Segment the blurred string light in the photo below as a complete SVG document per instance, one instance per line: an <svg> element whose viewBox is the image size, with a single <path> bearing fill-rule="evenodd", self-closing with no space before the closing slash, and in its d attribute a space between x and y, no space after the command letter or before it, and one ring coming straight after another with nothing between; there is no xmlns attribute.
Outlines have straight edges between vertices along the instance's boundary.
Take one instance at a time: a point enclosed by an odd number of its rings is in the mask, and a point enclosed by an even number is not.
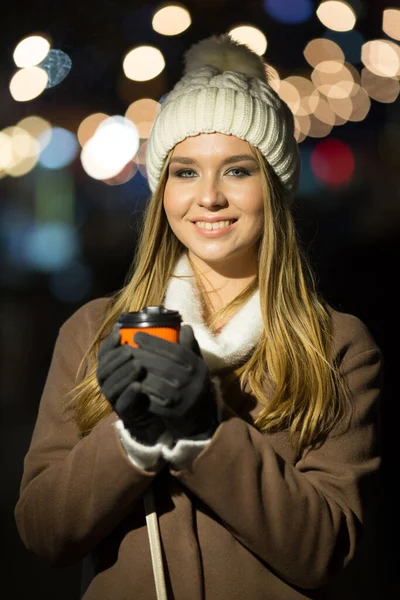
<svg viewBox="0 0 400 600"><path fill-rule="evenodd" d="M263 4L264 8L268 15L275 19L276 21L287 24L293 24L302 23L308 20L312 16L314 9L313 2L310 0L264 0Z"/></svg>
<svg viewBox="0 0 400 600"><path fill-rule="evenodd" d="M154 100L149 98L143 98L131 103L125 114L125 117L134 123L138 131L139 137L142 139L146 139L149 137L151 128L156 117L161 108L161 104Z"/></svg>
<svg viewBox="0 0 400 600"><path fill-rule="evenodd" d="M48 53L50 48L50 44L48 40L42 36L29 36L18 43L13 54L13 58L16 65L21 68L34 66L37 65L44 60Z"/></svg>
<svg viewBox="0 0 400 600"><path fill-rule="evenodd" d="M263 32L259 29L253 26L246 25L242 25L233 28L228 31L229 36L234 40L241 43L246 45L259 55L263 55L267 48L267 40Z"/></svg>
<svg viewBox="0 0 400 600"><path fill-rule="evenodd" d="M76 136L71 132L63 128L57 127L53 127L50 141L46 147L41 153L39 159L40 165L48 169L60 169L65 167L72 163L78 154L79 145Z"/></svg>
<svg viewBox="0 0 400 600"><path fill-rule="evenodd" d="M123 61L123 70L127 78L136 81L147 81L153 79L161 73L165 66L165 61L161 51L152 46L140 46L128 52Z"/></svg>
<svg viewBox="0 0 400 600"><path fill-rule="evenodd" d="M160 9L156 12L152 20L152 26L155 31L163 35L170 36L178 35L187 29L191 24L191 19L190 14L187 9L182 6L171 4Z"/></svg>
<svg viewBox="0 0 400 600"><path fill-rule="evenodd" d="M335 43L340 47L344 54L346 62L357 63L361 62L361 49L365 41L365 37L357 30L353 29L349 31L340 32L331 30L327 30L323 36Z"/></svg>
<svg viewBox="0 0 400 600"><path fill-rule="evenodd" d="M330 29L337 31L349 31L354 27L356 20L356 16L353 8L347 2L336 0L328 0L321 3L318 7L316 12L317 16L323 25Z"/></svg>
<svg viewBox="0 0 400 600"><path fill-rule="evenodd" d="M355 160L354 155L350 147L342 141L334 138L330 138L319 142L314 148L310 157L310 162L312 170L316 178L320 180L326 187L333 188L338 188L347 185L351 180L353 176L355 168Z"/></svg>
<svg viewBox="0 0 400 600"><path fill-rule="evenodd" d="M72 62L69 56L61 50L51 49L48 53L46 57L38 66L46 72L48 77L46 88L50 88L55 86L62 82L71 70Z"/></svg>
<svg viewBox="0 0 400 600"><path fill-rule="evenodd" d="M87 142L94 135L98 127L105 119L109 118L109 115L102 113L93 113L84 119L78 127L77 136L79 142L82 148Z"/></svg>
<svg viewBox="0 0 400 600"><path fill-rule="evenodd" d="M400 9L392 8L383 11L383 18L382 29L388 36L394 38L392 39L400 40Z"/></svg>
<svg viewBox="0 0 400 600"><path fill-rule="evenodd" d="M46 88L48 81L48 75L44 70L36 66L32 66L21 69L15 73L10 82L10 87L9 85L11 96L17 101L22 102L31 100L41 94Z"/></svg>
<svg viewBox="0 0 400 600"><path fill-rule="evenodd" d="M136 127L133 122L122 116L117 115L108 118L100 123L96 130L94 135L90 138L84 146L81 153L81 160L83 168L88 175L98 180L104 180L116 177L133 158L139 147L139 135Z"/></svg>
<svg viewBox="0 0 400 600"><path fill-rule="evenodd" d="M400 47L395 43L391 41L383 39L377 39L366 42L362 47L361 60L367 69L378 76L387 77L396 77L400 75Z"/></svg>

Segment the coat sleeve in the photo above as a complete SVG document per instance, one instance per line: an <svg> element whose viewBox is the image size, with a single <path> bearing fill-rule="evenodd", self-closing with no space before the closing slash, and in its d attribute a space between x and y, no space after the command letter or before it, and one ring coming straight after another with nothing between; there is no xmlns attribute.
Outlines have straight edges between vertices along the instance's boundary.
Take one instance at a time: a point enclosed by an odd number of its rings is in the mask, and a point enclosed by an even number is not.
<svg viewBox="0 0 400 600"><path fill-rule="evenodd" d="M88 436L82 437L75 421L71 404L67 399L67 394L74 386L79 365L84 353L79 343L82 328L89 327L82 317L84 309L80 309L80 316L74 315L61 329L56 342L30 446L25 459L19 499L15 511L16 525L26 547L51 564L68 564L79 560L111 532L132 508L155 477L157 469L145 471L133 465L122 446L120 436L115 427L116 417L113 413L99 422Z"/></svg>
<svg viewBox="0 0 400 600"><path fill-rule="evenodd" d="M379 406L382 360L379 348L365 347L342 362L341 371L350 392L351 415L347 422L331 434L322 446L307 450L295 465L285 461L273 447L273 435L260 432L237 416L221 423L210 443L195 460L190 468L172 471L173 475L213 511L222 524L247 548L280 577L298 587L312 589L328 583L353 557L363 526L369 527L369 507L378 491L380 460L379 425Z"/></svg>

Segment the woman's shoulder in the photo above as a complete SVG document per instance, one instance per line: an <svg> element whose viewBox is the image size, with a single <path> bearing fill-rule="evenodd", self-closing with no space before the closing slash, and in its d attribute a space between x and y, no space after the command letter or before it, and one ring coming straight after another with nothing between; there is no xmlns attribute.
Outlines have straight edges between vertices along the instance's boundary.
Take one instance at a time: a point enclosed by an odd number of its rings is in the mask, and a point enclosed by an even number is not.
<svg viewBox="0 0 400 600"><path fill-rule="evenodd" d="M339 358L341 362L348 360L364 352L373 351L381 353L380 349L369 328L360 318L353 314L347 313L334 308L328 304L324 304L331 318L334 354Z"/></svg>
<svg viewBox="0 0 400 600"><path fill-rule="evenodd" d="M103 322L112 299L105 297L101 297L92 300L84 304L75 311L62 325L60 330L61 332L70 336L82 337L82 335L92 337L100 327Z"/></svg>

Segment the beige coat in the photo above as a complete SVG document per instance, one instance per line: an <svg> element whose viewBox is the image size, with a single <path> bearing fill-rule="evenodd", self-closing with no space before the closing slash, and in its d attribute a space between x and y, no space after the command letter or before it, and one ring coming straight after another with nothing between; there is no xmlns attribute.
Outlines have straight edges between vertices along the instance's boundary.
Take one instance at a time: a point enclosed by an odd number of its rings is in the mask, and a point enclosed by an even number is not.
<svg viewBox="0 0 400 600"><path fill-rule="evenodd" d="M371 553L374 541L374 510L380 461L379 434L379 400L381 384L381 352L363 323L356 317L332 310L335 351L351 393L352 415L346 426L335 431L322 446L306 452L297 461L285 432L263 435L250 424L260 408L252 395L242 394L234 384L224 390L226 414L208 446L201 452L189 469L175 472L166 463L153 472L142 471L129 462L114 426L114 413L100 422L86 438L80 435L71 410L66 408L66 394L73 387L79 363L105 312L108 300L100 298L83 306L60 329L30 448L26 456L20 497L16 509L17 527L27 548L56 566L73 563L88 555L95 575L84 596L85 600L156 600L143 504L143 493L150 484L154 487L169 595L174 600L297 600L307 598L335 598L342 600L358 598L377 599L375 559Z"/></svg>

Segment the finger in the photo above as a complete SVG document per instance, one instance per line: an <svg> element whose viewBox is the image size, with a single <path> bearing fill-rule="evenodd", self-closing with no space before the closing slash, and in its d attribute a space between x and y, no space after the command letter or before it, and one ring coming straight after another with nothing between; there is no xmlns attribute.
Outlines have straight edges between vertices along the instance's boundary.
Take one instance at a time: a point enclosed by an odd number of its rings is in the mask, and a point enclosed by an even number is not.
<svg viewBox="0 0 400 600"><path fill-rule="evenodd" d="M134 341L141 348L165 358L174 360L174 362L184 365L188 363L188 358L187 349L180 345L143 332L137 332L134 337Z"/></svg>
<svg viewBox="0 0 400 600"><path fill-rule="evenodd" d="M172 367L176 373L178 379L185 381L187 380L188 374L192 373L194 368L193 365L192 360L199 360L194 357L186 356L186 361L171 352L166 356L163 355L157 352L140 347L138 348L132 348L132 354L135 360L139 360L148 371L162 375L170 372ZM170 344L174 346L176 344Z"/></svg>
<svg viewBox="0 0 400 600"><path fill-rule="evenodd" d="M98 352L98 356L100 357L107 353L114 348L120 345L120 340L119 325L115 324L112 329L111 333L105 338L101 344Z"/></svg>
<svg viewBox="0 0 400 600"><path fill-rule="evenodd" d="M179 344L191 350L196 354L202 358L202 355L200 347L196 338L194 334L193 329L189 324L186 324L181 327L179 335Z"/></svg>
<svg viewBox="0 0 400 600"><path fill-rule="evenodd" d="M152 373L148 373L141 383L143 391L149 396L156 396L160 405L168 405L175 402L179 393L177 387L176 382L171 383L171 380L167 380Z"/></svg>
<svg viewBox="0 0 400 600"><path fill-rule="evenodd" d="M118 399L115 405L115 409L118 414L130 418L134 418L148 411L149 404L149 400L143 392L141 384L138 382L134 382L128 386L124 392Z"/></svg>
<svg viewBox="0 0 400 600"><path fill-rule="evenodd" d="M127 387L134 382L139 380L143 368L132 360L131 362L121 367L107 379L102 388L102 390L107 399L112 403L116 401L118 397L122 394Z"/></svg>
<svg viewBox="0 0 400 600"><path fill-rule="evenodd" d="M133 356L131 350L131 348L127 345L116 348L100 358L98 364L97 368L97 372L98 378L101 383L104 381L115 371L122 365L128 362L133 362Z"/></svg>

